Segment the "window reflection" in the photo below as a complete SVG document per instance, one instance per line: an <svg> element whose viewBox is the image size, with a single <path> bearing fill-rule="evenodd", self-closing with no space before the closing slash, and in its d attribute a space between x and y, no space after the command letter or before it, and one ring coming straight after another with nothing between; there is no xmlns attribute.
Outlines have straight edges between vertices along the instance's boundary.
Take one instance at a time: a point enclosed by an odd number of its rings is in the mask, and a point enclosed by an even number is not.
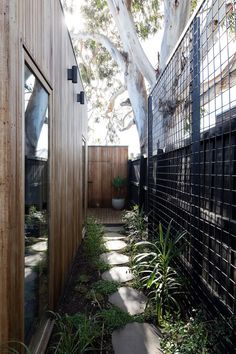
<svg viewBox="0 0 236 354"><path fill-rule="evenodd" d="M48 102L49 98L48 94L42 85L26 65L25 68L25 79L24 83L25 101L25 332L26 340L28 342L34 331L39 320L41 319L47 308L48 300Z"/></svg>

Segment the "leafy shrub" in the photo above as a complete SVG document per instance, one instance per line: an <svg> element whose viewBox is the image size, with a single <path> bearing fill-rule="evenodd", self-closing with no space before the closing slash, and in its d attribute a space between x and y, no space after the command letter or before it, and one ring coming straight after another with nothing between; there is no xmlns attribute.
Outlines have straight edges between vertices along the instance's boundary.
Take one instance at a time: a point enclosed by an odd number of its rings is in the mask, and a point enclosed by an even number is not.
<svg viewBox="0 0 236 354"><path fill-rule="evenodd" d="M186 321L179 319L165 321L164 327L162 334L161 346L164 353L169 354L181 353L182 354L201 354L210 353L214 354L223 352L219 349L220 341L228 342L232 341L234 333L232 327L235 326L235 318L230 318L228 321L224 322L220 319L209 320L203 310L199 310L197 311L193 311L193 315Z"/></svg>
<svg viewBox="0 0 236 354"><path fill-rule="evenodd" d="M136 241L147 239L147 224L143 211L140 211L138 205L134 205L131 211L125 211L122 218L125 224L125 227L128 232L129 238L131 243L134 242L138 242Z"/></svg>
<svg viewBox="0 0 236 354"><path fill-rule="evenodd" d="M179 295L182 290L182 285L181 280L177 272L172 266L172 261L181 251L182 247L178 247L178 245L185 234L183 232L173 239L170 234L171 226L171 222L168 226L166 233L164 235L161 223L159 225L159 232L157 240L152 242L147 241L143 241L136 244L137 249L141 248L142 252L138 254L134 257L135 266L133 267L135 272L140 275L140 280L144 287L150 289L148 296L155 302L158 322L160 322L165 314L172 310L173 311L179 309L179 305L177 300Z"/></svg>

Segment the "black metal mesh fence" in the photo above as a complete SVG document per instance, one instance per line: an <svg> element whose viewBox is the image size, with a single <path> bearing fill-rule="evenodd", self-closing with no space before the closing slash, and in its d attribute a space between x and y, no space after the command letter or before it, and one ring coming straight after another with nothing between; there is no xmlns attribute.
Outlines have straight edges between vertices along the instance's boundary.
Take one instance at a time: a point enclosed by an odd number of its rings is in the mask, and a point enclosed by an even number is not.
<svg viewBox="0 0 236 354"><path fill-rule="evenodd" d="M154 232L159 221L166 225L172 218L174 228L179 231L185 228L188 232L190 245L181 259L185 270L189 274L195 295L204 298L213 308L226 313L236 313L236 297L236 51L235 18L236 6L234 1L206 0L202 5L185 34L177 49L159 79L149 99L149 149L148 156L149 226L150 232Z"/></svg>
<svg viewBox="0 0 236 354"><path fill-rule="evenodd" d="M130 159L129 164L129 175L128 179L129 183L128 189L129 199L130 208L134 205L139 205L142 210L146 213L148 212L148 190L147 183L148 185L147 164L147 157L141 156L141 157L137 159L132 161Z"/></svg>

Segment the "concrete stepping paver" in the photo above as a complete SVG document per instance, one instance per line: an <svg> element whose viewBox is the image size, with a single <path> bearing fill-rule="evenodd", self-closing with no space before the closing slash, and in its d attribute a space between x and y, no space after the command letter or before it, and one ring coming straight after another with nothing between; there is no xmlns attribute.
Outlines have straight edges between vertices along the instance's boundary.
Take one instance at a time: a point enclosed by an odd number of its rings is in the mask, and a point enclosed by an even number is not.
<svg viewBox="0 0 236 354"><path fill-rule="evenodd" d="M35 251L43 252L47 251L48 247L48 242L46 241L40 241L42 242L38 242L31 246L31 249Z"/></svg>
<svg viewBox="0 0 236 354"><path fill-rule="evenodd" d="M115 232L106 232L103 237L104 237L104 238L106 241L111 240L123 240L128 238L123 234Z"/></svg>
<svg viewBox="0 0 236 354"><path fill-rule="evenodd" d="M101 254L100 259L105 262L111 265L127 264L129 261L129 257L126 255L121 254L116 252L109 252Z"/></svg>
<svg viewBox="0 0 236 354"><path fill-rule="evenodd" d="M45 259L44 254L45 253L41 252L39 253L25 256L25 266L29 267L33 267L38 265L39 263Z"/></svg>
<svg viewBox="0 0 236 354"><path fill-rule="evenodd" d="M112 241L107 241L105 242L105 246L108 251L116 251L125 249L127 247L127 243L123 242L125 241L119 240L110 240Z"/></svg>
<svg viewBox="0 0 236 354"><path fill-rule="evenodd" d="M109 302L114 305L118 307L124 311L130 313L128 314L134 315L143 313L146 307L147 299L145 295L143 293L136 290L130 287L122 287L118 289L118 291L114 293L109 296Z"/></svg>
<svg viewBox="0 0 236 354"><path fill-rule="evenodd" d="M104 231L107 232L124 232L124 228L121 226L106 226L108 227L104 227Z"/></svg>
<svg viewBox="0 0 236 354"><path fill-rule="evenodd" d="M160 348L160 338L157 329L153 326L149 324L145 323L138 323L134 322L134 323L127 324L124 328L117 330L112 333L112 341L113 347L115 354L161 354L162 352Z"/></svg>
<svg viewBox="0 0 236 354"><path fill-rule="evenodd" d="M119 267L121 266L116 266L107 271L102 274L102 279L104 280L115 281L120 282L120 283L129 281L133 279L134 277L134 275L132 273L130 268L126 266Z"/></svg>

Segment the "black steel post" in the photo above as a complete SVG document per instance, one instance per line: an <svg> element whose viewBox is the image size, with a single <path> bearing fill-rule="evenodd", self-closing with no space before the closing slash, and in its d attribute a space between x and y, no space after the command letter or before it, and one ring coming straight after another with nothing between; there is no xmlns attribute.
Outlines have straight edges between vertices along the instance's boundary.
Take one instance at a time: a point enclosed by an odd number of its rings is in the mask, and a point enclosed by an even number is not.
<svg viewBox="0 0 236 354"><path fill-rule="evenodd" d="M191 232L193 236L192 239L191 260L193 267L195 273L201 273L202 265L202 251L200 248L201 241L200 243L199 221L200 213L200 83L200 35L200 18L196 17L193 22L193 38L192 61L192 88L191 92L192 100L192 130L191 159L191 191L192 217L192 223L191 221L192 228Z"/></svg>

